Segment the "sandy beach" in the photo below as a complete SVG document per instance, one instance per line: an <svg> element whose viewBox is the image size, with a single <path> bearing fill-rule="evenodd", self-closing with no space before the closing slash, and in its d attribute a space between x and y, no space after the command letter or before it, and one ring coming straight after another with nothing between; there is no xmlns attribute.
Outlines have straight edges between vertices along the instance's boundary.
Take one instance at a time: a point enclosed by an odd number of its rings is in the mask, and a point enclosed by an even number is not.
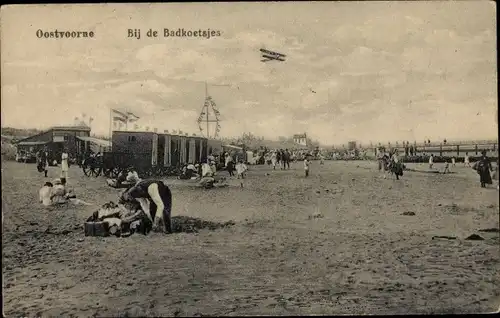
<svg viewBox="0 0 500 318"><path fill-rule="evenodd" d="M183 216L218 223L231 221L235 224L212 230L202 228L196 233L134 235L128 238L106 238L84 237L83 222L100 204L116 199L119 191L106 186L103 178L88 178L76 167L71 167L69 182L79 197L97 206L45 209L36 202L38 190L45 180L33 165L10 162L2 163L4 312L8 316L123 316L258 315L459 313L490 312L498 309L500 296L499 233L479 231L499 227L498 192L494 189L480 189L474 170L460 167L453 168L457 174L443 175L407 172L400 181L381 179L374 162L313 162L310 178L304 178L301 164L297 163L288 171L273 171L267 166L252 166L242 190L235 179L228 188L209 190L199 189L168 180L174 196L173 218ZM479 234L484 240L464 240L471 234ZM56 176L58 168L50 167L49 176ZM435 238L435 236L450 236L456 239ZM413 211L416 215L403 215Z"/></svg>

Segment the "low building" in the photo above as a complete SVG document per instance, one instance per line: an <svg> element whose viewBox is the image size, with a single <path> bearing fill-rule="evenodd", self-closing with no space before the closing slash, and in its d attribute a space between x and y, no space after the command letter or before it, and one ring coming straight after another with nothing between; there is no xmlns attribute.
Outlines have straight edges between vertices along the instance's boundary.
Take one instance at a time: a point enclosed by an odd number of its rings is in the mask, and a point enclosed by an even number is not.
<svg viewBox="0 0 500 318"><path fill-rule="evenodd" d="M90 137L90 127L86 126L55 126L41 133L18 141L16 145L18 151L23 151L26 153L35 153L44 148L48 149L50 158L60 161L61 154L64 147L66 147L70 157L75 158L90 150L92 142L96 142L97 138Z"/></svg>

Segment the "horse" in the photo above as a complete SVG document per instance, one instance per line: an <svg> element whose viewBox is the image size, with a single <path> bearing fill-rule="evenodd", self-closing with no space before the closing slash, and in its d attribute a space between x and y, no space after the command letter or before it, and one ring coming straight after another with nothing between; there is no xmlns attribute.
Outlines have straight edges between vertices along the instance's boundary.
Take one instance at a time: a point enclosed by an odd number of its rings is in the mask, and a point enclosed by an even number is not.
<svg viewBox="0 0 500 318"><path fill-rule="evenodd" d="M399 162L397 163L392 160L389 156L385 155L382 159L381 157L381 163L384 174L384 180L386 177L386 173L388 172L390 176L395 176L396 180L399 180L399 176L403 176L403 164Z"/></svg>

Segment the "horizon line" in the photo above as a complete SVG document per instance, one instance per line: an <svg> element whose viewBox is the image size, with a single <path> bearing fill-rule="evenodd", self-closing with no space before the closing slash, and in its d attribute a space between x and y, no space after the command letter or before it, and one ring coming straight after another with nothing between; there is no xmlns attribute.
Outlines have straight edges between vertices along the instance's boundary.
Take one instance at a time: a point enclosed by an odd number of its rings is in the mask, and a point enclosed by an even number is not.
<svg viewBox="0 0 500 318"><path fill-rule="evenodd" d="M424 144L421 142L417 142L417 139L409 140L392 140L383 142L377 141L371 141L351 140L343 142L333 143L325 143L314 139L309 137L313 143L317 143L324 146L347 144L350 142L354 142L359 145L364 145L369 144L374 146L378 146L378 144L385 145L391 144L392 145L398 144L399 145L403 145L400 143L409 141L410 145L417 143L418 144ZM470 142L472 143L477 142L493 142L498 143L500 137L496 136L495 137L491 136L493 137L479 139L481 138L470 139L462 138L446 138L442 140L438 142L434 141L429 144L439 144L443 143L445 139L447 144L454 142L461 142L459 143ZM48 131L54 128L61 127L74 127L70 125L63 125L61 126L51 126L43 129L39 128L18 128L10 126L5 127L1 127L2 133L4 129L31 130L36 130L41 132ZM288 136L279 136L273 139L268 137L255 135L256 138L264 138L264 140L280 142L279 138L286 138L293 139L294 134ZM220 139L225 139L238 138L246 132L242 132L240 136L235 135L226 137L222 136L217 137ZM90 133L95 136L106 137L110 137L105 133L97 134L91 130ZM161 134L164 132L159 131L155 133ZM428 138L422 138L420 139L431 140ZM135 130L130 130L130 132L134 132ZM191 135L196 133L188 133ZM22 136L25 137L32 137L30 136ZM148 131L153 133L155 131ZM143 131L135 131L137 132L141 132Z"/></svg>

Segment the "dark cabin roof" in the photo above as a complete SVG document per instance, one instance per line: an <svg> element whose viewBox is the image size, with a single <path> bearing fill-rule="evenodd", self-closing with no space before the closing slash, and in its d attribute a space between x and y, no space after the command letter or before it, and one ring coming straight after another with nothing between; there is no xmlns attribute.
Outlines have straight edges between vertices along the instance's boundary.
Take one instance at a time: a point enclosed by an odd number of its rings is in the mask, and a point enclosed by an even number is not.
<svg viewBox="0 0 500 318"><path fill-rule="evenodd" d="M20 140L16 142L19 143L23 142L27 139L30 139L34 137L40 136L52 131L56 131L60 130L67 131L85 131L90 132L91 128L87 126L54 126L35 135L29 136Z"/></svg>
<svg viewBox="0 0 500 318"><path fill-rule="evenodd" d="M44 145L48 143L47 141L22 141L17 143L16 142L16 146L29 146Z"/></svg>
<svg viewBox="0 0 500 318"><path fill-rule="evenodd" d="M152 131L146 131L136 130L132 131L128 130L127 131L123 130L115 130L111 133L128 134L155 134L163 136L168 135L168 136L177 137L191 138L193 139L208 140L207 138L199 135L194 136L192 135L181 134L175 133L170 133L172 132L167 133L159 131L156 132Z"/></svg>
<svg viewBox="0 0 500 318"><path fill-rule="evenodd" d="M55 126L50 128L46 131L45 132L57 130L62 130L79 131L91 131L91 128L87 126Z"/></svg>
<svg viewBox="0 0 500 318"><path fill-rule="evenodd" d="M126 134L127 133L131 134L135 133L144 134L159 134L159 132L149 131L141 131L137 130L133 131L115 130L111 132L114 133L122 133Z"/></svg>

